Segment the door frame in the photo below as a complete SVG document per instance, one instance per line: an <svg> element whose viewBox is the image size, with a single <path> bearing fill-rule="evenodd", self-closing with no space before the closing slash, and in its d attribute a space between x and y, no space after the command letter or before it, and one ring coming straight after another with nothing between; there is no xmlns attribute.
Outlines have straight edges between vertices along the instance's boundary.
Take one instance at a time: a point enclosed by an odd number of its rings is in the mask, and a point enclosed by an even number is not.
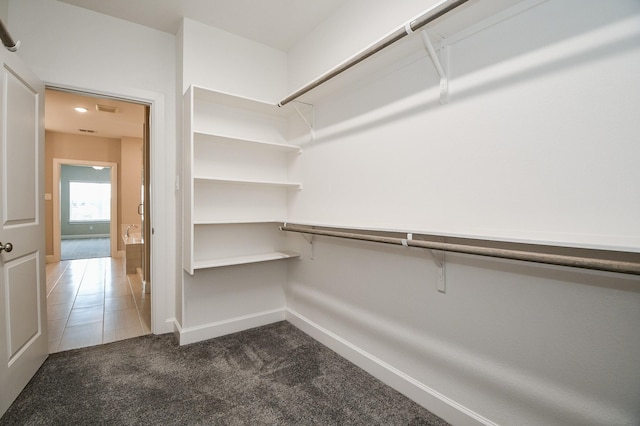
<svg viewBox="0 0 640 426"><path fill-rule="evenodd" d="M52 193L53 213L53 222L52 226L53 234L53 255L52 262L59 262L61 259L61 216L60 212L61 172L61 166L65 165L86 166L90 167L95 166L110 167L111 194L110 219L110 257L117 257L118 253L118 232L117 228L118 222L118 189L118 178L117 163L83 160L53 158L53 189Z"/></svg>
<svg viewBox="0 0 640 426"><path fill-rule="evenodd" d="M73 82L53 81L44 80L45 87L49 89L65 91L97 97L113 98L125 101L143 104L149 106L149 133L148 138L150 179L148 184L150 193L146 215L151 227L151 234L147 240L151 254L150 263L151 273L149 278L153 286L151 293L151 333L158 334L174 332L173 311L176 274L182 269L174 269L176 262L175 234L173 234L176 218L169 213L175 208L166 192L167 176L166 169L173 170L167 161L175 161L175 154L169 151L167 143L171 136L167 133L166 122L166 112L172 108L166 106L166 98L165 93L140 89L115 87L98 83L87 86L76 86ZM166 232L154 232L159 229Z"/></svg>

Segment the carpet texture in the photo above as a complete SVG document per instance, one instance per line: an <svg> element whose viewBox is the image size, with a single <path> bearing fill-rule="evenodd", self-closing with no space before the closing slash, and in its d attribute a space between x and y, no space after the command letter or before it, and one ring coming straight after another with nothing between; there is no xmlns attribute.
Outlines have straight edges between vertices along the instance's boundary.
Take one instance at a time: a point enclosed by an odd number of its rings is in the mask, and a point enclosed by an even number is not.
<svg viewBox="0 0 640 426"><path fill-rule="evenodd" d="M1 425L85 425L89 424L112 425L362 425L443 425L447 423L379 381L286 322L282 322L182 347L176 344L173 335L150 335L100 346L52 354L0 421Z"/></svg>

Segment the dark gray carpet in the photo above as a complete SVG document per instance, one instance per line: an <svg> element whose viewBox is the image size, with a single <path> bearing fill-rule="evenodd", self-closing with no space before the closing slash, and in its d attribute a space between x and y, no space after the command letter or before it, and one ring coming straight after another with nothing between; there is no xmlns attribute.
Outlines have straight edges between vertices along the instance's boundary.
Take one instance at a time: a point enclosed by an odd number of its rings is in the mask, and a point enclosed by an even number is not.
<svg viewBox="0 0 640 426"><path fill-rule="evenodd" d="M80 239L65 239L61 240L61 260L67 260L82 259L106 257L110 257L110 238L82 238Z"/></svg>
<svg viewBox="0 0 640 426"><path fill-rule="evenodd" d="M182 347L177 346L172 335L146 336L95 347L52 354L0 421L1 425L135 425L447 425L443 421L312 339L288 323L282 322Z"/></svg>

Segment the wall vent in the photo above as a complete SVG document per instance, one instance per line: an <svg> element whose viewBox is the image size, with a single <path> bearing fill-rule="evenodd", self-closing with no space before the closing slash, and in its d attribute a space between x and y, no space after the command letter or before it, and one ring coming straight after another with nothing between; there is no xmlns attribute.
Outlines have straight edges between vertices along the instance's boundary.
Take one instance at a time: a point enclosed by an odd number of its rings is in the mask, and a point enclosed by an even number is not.
<svg viewBox="0 0 640 426"><path fill-rule="evenodd" d="M96 110L100 112L113 113L117 113L118 111L118 107L110 106L106 105L96 104Z"/></svg>
<svg viewBox="0 0 640 426"><path fill-rule="evenodd" d="M94 130L88 129L84 129L80 128L82 129L77 129L81 132L88 133L96 133L96 131Z"/></svg>

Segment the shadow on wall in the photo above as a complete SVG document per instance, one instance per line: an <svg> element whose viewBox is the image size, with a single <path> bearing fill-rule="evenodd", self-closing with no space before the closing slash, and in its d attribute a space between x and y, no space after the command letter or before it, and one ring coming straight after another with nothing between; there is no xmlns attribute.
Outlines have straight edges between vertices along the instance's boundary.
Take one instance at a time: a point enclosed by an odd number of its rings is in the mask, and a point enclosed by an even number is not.
<svg viewBox="0 0 640 426"><path fill-rule="evenodd" d="M541 77L627 53L638 49L640 37L637 30L629 30L621 20L630 17L610 8L597 18L597 23L582 22L578 25L568 25L560 23L564 16L559 15L557 25L546 23L546 27L526 39L528 43L520 44L521 38L508 49L497 49L484 55L473 55L472 61L464 58L470 52L460 52L459 44L464 43L466 38L451 46L451 67L456 74L450 80L450 102L460 102ZM312 143L326 142L397 121L401 119L433 109L442 108L439 98L438 77L431 62L418 37L414 36L401 41L387 50L400 49L418 52L379 71L361 75L369 69L367 62L357 66L363 68L346 71L362 77L348 90L332 94L332 100L319 106L316 121L317 133ZM395 107L391 114L380 111L394 103L406 103L405 107ZM393 54L383 50L379 55L368 60L372 63L376 61L384 62L384 56ZM363 118L355 124L332 127L357 117ZM526 23L521 23L516 15L509 24L527 27ZM618 30L613 31L601 22L621 25ZM579 37L573 40L565 41L567 37ZM551 7L547 2L538 7ZM367 96L367 92L375 92L375 96ZM464 49L474 50L472 45Z"/></svg>

